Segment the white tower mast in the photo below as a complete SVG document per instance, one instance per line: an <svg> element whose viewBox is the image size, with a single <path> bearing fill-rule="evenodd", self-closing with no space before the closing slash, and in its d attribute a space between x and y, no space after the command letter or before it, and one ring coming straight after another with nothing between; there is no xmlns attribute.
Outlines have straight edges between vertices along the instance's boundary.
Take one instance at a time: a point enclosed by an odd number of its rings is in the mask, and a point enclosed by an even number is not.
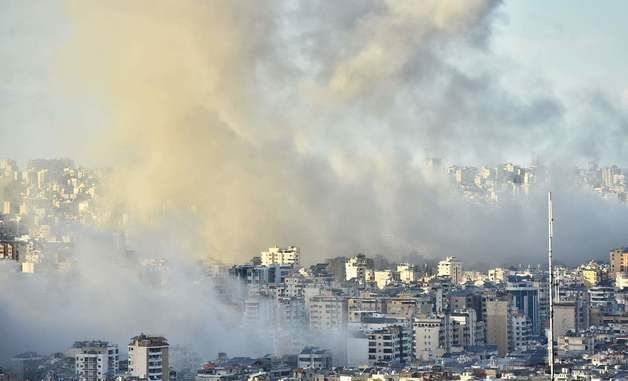
<svg viewBox="0 0 628 381"><path fill-rule="evenodd" d="M548 194L548 255L549 277L549 327L548 350L548 360L550 368L550 380L554 381L554 332L553 328L554 308L554 280L553 275L552 252L553 226L554 222L553 215L551 191Z"/></svg>

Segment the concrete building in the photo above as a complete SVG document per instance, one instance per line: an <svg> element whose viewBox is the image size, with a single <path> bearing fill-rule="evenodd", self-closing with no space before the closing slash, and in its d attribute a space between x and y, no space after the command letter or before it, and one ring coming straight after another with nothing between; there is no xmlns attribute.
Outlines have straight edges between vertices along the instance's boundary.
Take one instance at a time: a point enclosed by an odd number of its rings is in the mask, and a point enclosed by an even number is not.
<svg viewBox="0 0 628 381"><path fill-rule="evenodd" d="M486 343L492 345L497 345L499 355L503 356L510 351L510 336L512 320L511 313L511 302L507 300L491 300L486 302Z"/></svg>
<svg viewBox="0 0 628 381"><path fill-rule="evenodd" d="M417 281L419 278L415 266L408 264L398 264L396 269L399 275L400 281L404 283L411 283Z"/></svg>
<svg viewBox="0 0 628 381"><path fill-rule="evenodd" d="M379 289L383 289L384 288L395 281L395 274L393 271L388 269L389 270L374 271L374 280L376 284Z"/></svg>
<svg viewBox="0 0 628 381"><path fill-rule="evenodd" d="M603 313L608 313L610 314L615 312L616 301L615 298L615 291L614 287L605 286L589 287L590 307L598 309Z"/></svg>
<svg viewBox="0 0 628 381"><path fill-rule="evenodd" d="M104 341L80 341L75 343L69 351L75 359L75 374L80 381L102 381L114 379L118 375L119 354L117 345L111 344Z"/></svg>
<svg viewBox="0 0 628 381"><path fill-rule="evenodd" d="M315 296L310 298L308 310L310 329L320 331L329 329L344 328L347 322L347 306L346 301L342 298L334 296Z"/></svg>
<svg viewBox="0 0 628 381"><path fill-rule="evenodd" d="M463 310L457 310L449 315L449 322L451 327L450 348L450 352L463 352L466 348L476 345L477 331L477 326L476 311L472 309L467 309Z"/></svg>
<svg viewBox="0 0 628 381"><path fill-rule="evenodd" d="M422 317L415 319L414 324L415 348L415 358L420 361L430 361L443 356L445 351L441 338L441 331L443 328L443 319L436 317Z"/></svg>
<svg viewBox="0 0 628 381"><path fill-rule="evenodd" d="M614 250L610 252L610 259L611 273L615 274L619 272L628 272L628 247L623 247Z"/></svg>
<svg viewBox="0 0 628 381"><path fill-rule="evenodd" d="M0 243L0 259L19 260L20 258L20 248L18 244L15 240L2 240Z"/></svg>
<svg viewBox="0 0 628 381"><path fill-rule="evenodd" d="M395 325L372 331L368 335L368 341L369 365L383 365L387 366L399 364L404 364L408 362L412 359L412 334L410 328Z"/></svg>
<svg viewBox="0 0 628 381"><path fill-rule="evenodd" d="M332 367L332 357L331 353L327 350L311 346L307 346L301 351L298 356L298 368L305 369L328 369Z"/></svg>
<svg viewBox="0 0 628 381"><path fill-rule="evenodd" d="M570 352L589 353L593 353L594 349L594 338L588 335L577 335L569 334L569 335L558 336L558 345L557 347L559 352Z"/></svg>
<svg viewBox="0 0 628 381"><path fill-rule="evenodd" d="M488 271L488 280L494 283L505 282L510 272L508 269L504 268L493 268Z"/></svg>
<svg viewBox="0 0 628 381"><path fill-rule="evenodd" d="M527 317L518 310L515 307L512 313L512 319L510 337L511 337L510 341L511 347L514 350L525 351L530 345L532 337L532 327L531 323Z"/></svg>
<svg viewBox="0 0 628 381"><path fill-rule="evenodd" d="M601 280L601 271L598 265L594 263L589 263L581 268L581 271L584 285L587 287L597 286Z"/></svg>
<svg viewBox="0 0 628 381"><path fill-rule="evenodd" d="M149 336L142 333L132 338L128 346L128 360L129 374L133 377L138 377L139 379L153 381L169 381L169 345L166 339L160 336Z"/></svg>
<svg viewBox="0 0 628 381"><path fill-rule="evenodd" d="M261 252L261 262L262 266L283 265L295 266L295 267L300 265L300 248L293 246L289 246L284 248L278 247L272 247L265 251Z"/></svg>
<svg viewBox="0 0 628 381"><path fill-rule="evenodd" d="M364 254L360 254L346 259L345 270L346 280L350 280L355 279L363 283L370 280L373 276L373 265L372 260L368 258Z"/></svg>
<svg viewBox="0 0 628 381"><path fill-rule="evenodd" d="M615 287L620 290L628 289L628 272L620 272L616 274L615 279Z"/></svg>
<svg viewBox="0 0 628 381"><path fill-rule="evenodd" d="M515 283L510 283L506 289L506 290L511 297L513 305L523 314L527 317L531 324L532 332L535 335L540 335L541 331L538 290L533 286L531 282L519 282Z"/></svg>
<svg viewBox="0 0 628 381"><path fill-rule="evenodd" d="M563 336L567 334L567 332L571 330L576 331L577 329L577 310L575 302L562 302L554 304L554 336Z"/></svg>
<svg viewBox="0 0 628 381"><path fill-rule="evenodd" d="M448 257L438 263L438 276L442 276L449 277L452 281L452 283L457 284L462 280L463 276L463 269L462 262L458 260L454 257Z"/></svg>

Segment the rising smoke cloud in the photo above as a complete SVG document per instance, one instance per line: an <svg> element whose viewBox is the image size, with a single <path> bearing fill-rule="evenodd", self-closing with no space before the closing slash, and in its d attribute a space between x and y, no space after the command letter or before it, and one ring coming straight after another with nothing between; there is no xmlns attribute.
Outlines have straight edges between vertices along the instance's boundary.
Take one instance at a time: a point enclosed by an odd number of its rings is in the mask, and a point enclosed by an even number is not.
<svg viewBox="0 0 628 381"><path fill-rule="evenodd" d="M456 163L525 160L538 156L551 165L574 166L574 159L624 160L626 149L626 110L603 93L584 91L566 100L554 94L550 84L534 81L515 87L512 71L492 59L490 48L493 25L500 21L500 1L462 1L428 1L410 5L399 1L314 2L285 4L274 2L88 2L70 1L63 3L69 31L54 59L57 92L70 100L85 97L99 102L101 110L90 123L100 126L85 143L94 160L115 165L115 171L102 195L113 209L129 211L138 230L174 216L198 236L186 244L190 257L232 262L247 259L272 243L292 243L302 246L308 261L363 251L395 256L415 251L435 257L453 253L470 260L492 260L499 254L481 238L488 232L499 242L514 242L514 252L537 251L517 239L521 230L504 231L496 223L516 213L534 226L544 207L541 197L495 211L466 205L436 179L423 173L420 163L425 156L439 156ZM448 229L454 221L465 234L452 240ZM611 247L621 244L614 232L603 243ZM579 249L575 261L593 254Z"/></svg>
<svg viewBox="0 0 628 381"><path fill-rule="evenodd" d="M246 259L272 243L294 243L303 247L308 260L363 251L397 255L416 250L434 257L454 253L462 257L490 260L499 254L481 238L489 233L499 242L514 242L517 254L530 250L529 241L519 242L517 225L508 233L494 224L512 216L508 210L495 212L463 205L436 181L426 179L417 163L427 154L459 160L505 160L536 155L558 162L576 152L584 158L603 158L602 152L612 147L607 136L594 137L589 128L571 132L582 119L566 124L567 104L543 89L530 89L524 96L508 89L499 70L478 68L490 45L491 25L499 8L499 1L429 1L415 4L393 1L297 4L230 2L110 2L99 4L72 1L67 6L75 32L60 54L62 70L75 91L97 93L106 108L107 122L102 139L96 139L94 151L113 159L117 169L105 194L110 203L131 211L141 224L175 211L198 221L195 255L229 262ZM618 116L612 136L625 134L625 115ZM452 241L449 228L454 219L465 233ZM532 221L525 204L519 212L529 223L542 224L542 218ZM565 144L558 148L546 146L565 137ZM542 217L540 201L533 218ZM613 148L621 156L626 147ZM592 254L581 251L579 259Z"/></svg>

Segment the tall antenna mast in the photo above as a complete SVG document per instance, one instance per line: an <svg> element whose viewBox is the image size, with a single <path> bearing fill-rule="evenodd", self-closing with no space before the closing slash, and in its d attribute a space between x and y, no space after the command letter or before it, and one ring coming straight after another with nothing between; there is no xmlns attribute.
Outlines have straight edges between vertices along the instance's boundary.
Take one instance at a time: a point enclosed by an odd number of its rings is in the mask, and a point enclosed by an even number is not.
<svg viewBox="0 0 628 381"><path fill-rule="evenodd" d="M548 350L548 360L550 368L550 380L554 381L554 331L553 327L554 309L554 282L553 275L552 252L553 226L554 222L552 204L551 192L548 192L548 255L549 277L549 327Z"/></svg>

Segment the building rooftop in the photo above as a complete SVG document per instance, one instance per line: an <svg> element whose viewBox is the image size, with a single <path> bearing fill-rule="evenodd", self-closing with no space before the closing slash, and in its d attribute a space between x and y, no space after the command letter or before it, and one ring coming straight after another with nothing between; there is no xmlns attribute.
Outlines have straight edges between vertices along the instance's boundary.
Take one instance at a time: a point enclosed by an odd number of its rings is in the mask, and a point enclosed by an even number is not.
<svg viewBox="0 0 628 381"><path fill-rule="evenodd" d="M151 336L141 333L141 334L132 338L129 345L146 346L167 346L169 345L165 337L161 336Z"/></svg>

